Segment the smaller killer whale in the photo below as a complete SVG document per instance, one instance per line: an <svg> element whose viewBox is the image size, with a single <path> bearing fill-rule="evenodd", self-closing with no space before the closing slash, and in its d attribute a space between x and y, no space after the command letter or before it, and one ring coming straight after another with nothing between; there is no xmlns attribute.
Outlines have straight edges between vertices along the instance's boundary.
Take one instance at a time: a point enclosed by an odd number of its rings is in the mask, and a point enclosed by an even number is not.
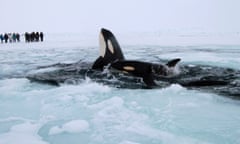
<svg viewBox="0 0 240 144"><path fill-rule="evenodd" d="M116 61L111 64L111 68L112 67L115 69L122 71L126 73L132 74L134 76L141 77L146 85L150 87L158 86L157 85L154 81L154 77L160 76L163 77L170 77L176 75L176 72L174 72L175 70L174 71L176 64L181 60L178 58L170 61L166 64L165 65L161 64L157 64L146 62L130 60L126 60Z"/></svg>
<svg viewBox="0 0 240 144"><path fill-rule="evenodd" d="M106 29L102 28L100 32L99 38L100 50L100 54L99 58L95 61L92 67L92 69L96 69L103 70L104 66L110 65L109 66L109 67L119 71L122 71L124 73L128 73L132 75L137 77L141 77L146 85L150 87L154 86L158 86L157 85L154 81L154 76L163 76L168 77L172 76L176 74L175 69L176 64L182 59L178 58L177 58L170 61L166 64L157 64L146 62L131 60L125 60L125 59L119 44L112 32Z"/></svg>

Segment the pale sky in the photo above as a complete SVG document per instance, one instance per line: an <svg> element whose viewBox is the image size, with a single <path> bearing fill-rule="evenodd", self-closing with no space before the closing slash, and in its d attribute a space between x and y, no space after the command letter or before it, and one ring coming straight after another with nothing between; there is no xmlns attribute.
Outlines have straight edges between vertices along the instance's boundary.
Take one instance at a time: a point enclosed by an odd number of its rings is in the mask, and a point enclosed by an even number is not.
<svg viewBox="0 0 240 144"><path fill-rule="evenodd" d="M0 25L0 33L9 32L41 31L54 33L71 32L87 32L92 33L98 31L102 27L112 29L115 31L138 31L142 32L146 31L177 30L200 30L214 32L240 32L240 0L117 0L119 1L113 0L0 0L0 8L1 12Z"/></svg>

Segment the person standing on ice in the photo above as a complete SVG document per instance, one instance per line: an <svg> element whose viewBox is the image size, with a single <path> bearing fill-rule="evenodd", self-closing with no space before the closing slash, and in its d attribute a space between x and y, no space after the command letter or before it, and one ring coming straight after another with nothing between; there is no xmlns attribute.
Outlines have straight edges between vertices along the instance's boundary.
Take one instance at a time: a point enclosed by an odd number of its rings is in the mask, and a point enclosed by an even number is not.
<svg viewBox="0 0 240 144"><path fill-rule="evenodd" d="M16 33L16 38L17 42L20 42L20 34L18 33Z"/></svg>
<svg viewBox="0 0 240 144"><path fill-rule="evenodd" d="M9 42L8 41L8 37L9 38L7 33L5 33L4 36L5 43Z"/></svg>
<svg viewBox="0 0 240 144"><path fill-rule="evenodd" d="M12 42L16 42L16 33L13 33L11 34L12 38Z"/></svg>
<svg viewBox="0 0 240 144"><path fill-rule="evenodd" d="M27 32L26 31L24 35L25 37L25 42L30 42L30 34Z"/></svg>
<svg viewBox="0 0 240 144"><path fill-rule="evenodd" d="M39 36L40 38L39 32L36 32L35 34L35 38L38 43L39 41Z"/></svg>
<svg viewBox="0 0 240 144"><path fill-rule="evenodd" d="M2 44L4 40L4 38L3 34L0 34L0 39Z"/></svg>
<svg viewBox="0 0 240 144"><path fill-rule="evenodd" d="M44 36L43 32L40 32L39 37L40 35L40 40L43 41L44 37Z"/></svg>

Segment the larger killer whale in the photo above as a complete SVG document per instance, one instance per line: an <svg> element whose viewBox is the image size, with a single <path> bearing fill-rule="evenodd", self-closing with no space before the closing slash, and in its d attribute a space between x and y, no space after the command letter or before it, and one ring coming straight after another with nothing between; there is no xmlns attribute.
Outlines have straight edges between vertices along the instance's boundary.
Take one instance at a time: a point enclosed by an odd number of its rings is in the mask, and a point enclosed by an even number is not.
<svg viewBox="0 0 240 144"><path fill-rule="evenodd" d="M61 64L61 63L48 66L44 66L40 67L34 72L28 74L27 78L34 81L56 85L60 85L62 83L67 83L76 84L80 83L87 78L89 78L94 81L119 88L128 88L132 89L141 88L162 88L174 84L178 84L189 89L194 89L237 98L240 98L240 71L228 68L203 65L179 65L180 73L176 66L180 63L180 58L175 58L165 63L153 63L126 59L118 42L112 32L106 29L102 28L99 35L100 55L95 61L94 63L89 63L81 61L71 64Z"/></svg>

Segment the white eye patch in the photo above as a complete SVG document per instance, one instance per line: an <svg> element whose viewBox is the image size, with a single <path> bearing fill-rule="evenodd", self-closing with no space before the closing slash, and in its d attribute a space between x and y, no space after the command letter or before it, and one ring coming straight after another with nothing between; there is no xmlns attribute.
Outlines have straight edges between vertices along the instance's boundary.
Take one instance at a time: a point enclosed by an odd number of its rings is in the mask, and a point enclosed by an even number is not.
<svg viewBox="0 0 240 144"><path fill-rule="evenodd" d="M107 41L108 47L108 48L113 55L114 53L114 49L111 41L109 40Z"/></svg>

